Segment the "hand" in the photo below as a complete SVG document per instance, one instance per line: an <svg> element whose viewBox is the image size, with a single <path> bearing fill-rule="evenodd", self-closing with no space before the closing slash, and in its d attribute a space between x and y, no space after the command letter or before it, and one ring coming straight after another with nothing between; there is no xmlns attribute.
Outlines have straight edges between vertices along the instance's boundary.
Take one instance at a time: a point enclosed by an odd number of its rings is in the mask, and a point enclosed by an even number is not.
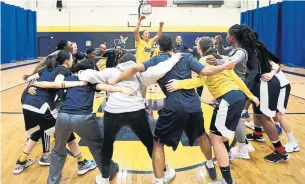
<svg viewBox="0 0 305 184"><path fill-rule="evenodd" d="M263 74L261 78L264 82L267 82L271 80L275 74L272 72L264 74Z"/></svg>
<svg viewBox="0 0 305 184"><path fill-rule="evenodd" d="M258 107L260 103L259 99L255 96L254 97L252 101L255 103L256 107Z"/></svg>
<svg viewBox="0 0 305 184"><path fill-rule="evenodd" d="M213 55L209 55L205 57L206 62L211 65L216 65L216 59Z"/></svg>
<svg viewBox="0 0 305 184"><path fill-rule="evenodd" d="M215 45L218 45L222 40L222 36L221 35L217 35L216 37L215 35Z"/></svg>
<svg viewBox="0 0 305 184"><path fill-rule="evenodd" d="M34 96L35 94L36 96L36 90L38 90L34 87L30 87L28 90L28 93Z"/></svg>
<svg viewBox="0 0 305 184"><path fill-rule="evenodd" d="M32 76L30 75L25 75L27 74L23 75L22 79L23 77L23 81L24 79L26 81L29 76Z"/></svg>
<svg viewBox="0 0 305 184"><path fill-rule="evenodd" d="M144 20L146 17L143 15L141 15L140 18L140 20Z"/></svg>
<svg viewBox="0 0 305 184"><path fill-rule="evenodd" d="M115 85L117 82L116 83L115 79L108 79L107 82L109 85Z"/></svg>
<svg viewBox="0 0 305 184"><path fill-rule="evenodd" d="M160 27L163 27L164 23L165 22L161 22L159 23Z"/></svg>
<svg viewBox="0 0 305 184"><path fill-rule="evenodd" d="M176 80L174 79L171 80L167 82L169 83L165 85L166 88L168 92L173 92L178 90L178 84Z"/></svg>
<svg viewBox="0 0 305 184"><path fill-rule="evenodd" d="M138 93L136 91L130 88L125 87L121 87L121 92L127 95L132 96L136 95Z"/></svg>
<svg viewBox="0 0 305 184"><path fill-rule="evenodd" d="M179 61L183 56L183 53L177 53L173 54L171 58Z"/></svg>
<svg viewBox="0 0 305 184"><path fill-rule="evenodd" d="M226 70L230 70L234 69L235 65L236 65L236 61L234 61L230 59L228 60L224 63L225 67Z"/></svg>

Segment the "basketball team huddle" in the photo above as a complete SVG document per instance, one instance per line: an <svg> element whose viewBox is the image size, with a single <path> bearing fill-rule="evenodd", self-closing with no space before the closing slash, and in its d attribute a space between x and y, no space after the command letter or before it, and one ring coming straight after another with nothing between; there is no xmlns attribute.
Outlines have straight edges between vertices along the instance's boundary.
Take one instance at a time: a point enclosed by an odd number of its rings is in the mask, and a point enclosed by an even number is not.
<svg viewBox="0 0 305 184"><path fill-rule="evenodd" d="M290 83L280 69L280 59L267 50L264 44L258 40L258 36L255 31L244 25L234 25L229 28L226 39L230 47L224 48L221 36L216 36L215 41L209 37L196 38L194 50L183 45L181 36L176 38L177 46L170 36L162 35L164 22L160 22L159 32L152 39L148 31L140 31L141 22L146 16L140 16L135 29L136 55L125 53L117 60L117 65L98 71L96 63L87 58L75 62L76 52L71 41L64 40L57 44L57 51L42 59L32 74L23 76L29 83L21 98L23 112L28 139L23 151L16 164L13 173L18 174L33 164L35 160L27 158L40 138L42 140L43 154L38 164L50 166L47 184L57 184L61 182L62 172L67 155L66 144L77 161L79 176L98 167L100 174L95 177L96 184L107 184L114 179L119 171L119 164L112 160L116 136L122 127L129 127L137 136L147 149L148 156L152 159L152 165L154 174L152 184L169 184L176 176L176 170L165 164L165 158L164 146L172 147L175 152L179 144L183 131L187 137L191 147L197 139L201 151L206 158L205 167L211 179L216 180L217 174L212 152L213 150L222 175L220 180L211 183L219 184L232 184L237 182L231 177L230 162L235 159L250 159L249 152L255 151L250 141L265 141L262 132L265 131L274 146L274 151L264 157L265 161L276 163L289 160L288 153L299 152L298 142L294 137L292 129L285 115L291 88ZM148 110L145 100L146 89L156 83L165 95L163 108L159 111L155 129L151 130L148 115ZM211 122L204 122L199 90L204 84L214 98L213 104L214 108ZM101 91L107 91L106 104L104 111L103 121L98 121L93 110L93 106L95 94ZM252 104L253 110L254 129L252 134L246 134L245 126L242 120L244 116L248 115L248 108ZM94 160L88 160L84 158L76 141L74 133L86 142ZM284 145L280 142L278 127L283 128L288 138L288 143ZM237 138L238 146L230 149L229 139ZM50 135L55 137L55 145L51 151L50 147ZM151 49L157 41L158 46L151 58ZM204 123L210 124L209 134L205 129ZM280 126L276 127L274 122L279 122Z"/></svg>

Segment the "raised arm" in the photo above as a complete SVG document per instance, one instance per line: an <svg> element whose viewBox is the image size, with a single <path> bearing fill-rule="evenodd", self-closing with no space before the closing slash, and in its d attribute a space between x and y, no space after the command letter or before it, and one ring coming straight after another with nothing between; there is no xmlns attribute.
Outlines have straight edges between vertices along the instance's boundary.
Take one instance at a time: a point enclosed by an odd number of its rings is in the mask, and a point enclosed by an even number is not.
<svg viewBox="0 0 305 184"><path fill-rule="evenodd" d="M154 66L150 67L144 72L140 72L138 75L138 77L140 81L143 86L147 86L156 83L156 81L163 77L166 73L170 71L175 64L180 60L183 55L182 53L179 53L175 54L170 58L166 61L162 62Z"/></svg>
<svg viewBox="0 0 305 184"><path fill-rule="evenodd" d="M145 19L146 17L142 15L143 16L139 16L141 17L139 18L137 23L136 26L134 34L135 34L135 39L137 42L140 38L140 33L141 21Z"/></svg>
<svg viewBox="0 0 305 184"><path fill-rule="evenodd" d="M231 52L233 48L232 47L228 47L224 48L223 45L223 40L221 36L222 35L217 35L215 38L216 42L215 40L215 46L217 50L220 55L227 55Z"/></svg>
<svg viewBox="0 0 305 184"><path fill-rule="evenodd" d="M58 54L59 51L56 51L52 53L48 56L43 58L35 67L31 74L25 75L23 77L24 80L27 80L28 77L33 75L37 73L39 69L43 68L46 64L48 58L51 57L52 57Z"/></svg>
<svg viewBox="0 0 305 184"><path fill-rule="evenodd" d="M160 25L159 28L158 34L153 38L153 42L156 42L162 35L164 22L160 22L159 25Z"/></svg>

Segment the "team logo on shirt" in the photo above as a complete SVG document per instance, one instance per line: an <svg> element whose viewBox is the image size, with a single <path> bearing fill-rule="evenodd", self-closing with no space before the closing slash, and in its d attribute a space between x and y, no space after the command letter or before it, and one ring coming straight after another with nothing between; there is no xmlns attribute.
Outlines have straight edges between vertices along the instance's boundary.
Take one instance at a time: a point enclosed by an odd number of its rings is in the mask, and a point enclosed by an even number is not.
<svg viewBox="0 0 305 184"><path fill-rule="evenodd" d="M151 52L151 48L149 48L145 47L144 50L146 52Z"/></svg>

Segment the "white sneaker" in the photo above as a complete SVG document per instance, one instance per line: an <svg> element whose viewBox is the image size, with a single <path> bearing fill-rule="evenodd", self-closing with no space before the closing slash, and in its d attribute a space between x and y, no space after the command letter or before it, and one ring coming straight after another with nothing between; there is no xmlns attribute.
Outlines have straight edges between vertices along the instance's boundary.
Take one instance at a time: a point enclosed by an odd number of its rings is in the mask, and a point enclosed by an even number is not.
<svg viewBox="0 0 305 184"><path fill-rule="evenodd" d="M254 122L253 121L247 122L249 121L244 121L244 123L246 127L251 129L254 130L255 129ZM262 131L264 131L263 127L262 126Z"/></svg>
<svg viewBox="0 0 305 184"><path fill-rule="evenodd" d="M102 178L102 174L100 174L96 176L96 184L109 184L109 177L108 179Z"/></svg>
<svg viewBox="0 0 305 184"><path fill-rule="evenodd" d="M293 141L295 142L288 142L288 143L284 145L286 152L290 153L295 152L299 152L300 150L299 145L297 141Z"/></svg>
<svg viewBox="0 0 305 184"><path fill-rule="evenodd" d="M235 157L233 158L249 159L250 159L249 152L247 146L248 145L240 145L240 143L237 147L233 147L230 151L232 155L233 156Z"/></svg>
<svg viewBox="0 0 305 184"><path fill-rule="evenodd" d="M254 152L255 150L255 149L250 141L249 143L248 141L248 144L246 144L248 149L248 152Z"/></svg>
<svg viewBox="0 0 305 184"><path fill-rule="evenodd" d="M164 184L168 184L175 178L176 174L175 170L173 169L171 169L167 168L167 169L164 173Z"/></svg>

